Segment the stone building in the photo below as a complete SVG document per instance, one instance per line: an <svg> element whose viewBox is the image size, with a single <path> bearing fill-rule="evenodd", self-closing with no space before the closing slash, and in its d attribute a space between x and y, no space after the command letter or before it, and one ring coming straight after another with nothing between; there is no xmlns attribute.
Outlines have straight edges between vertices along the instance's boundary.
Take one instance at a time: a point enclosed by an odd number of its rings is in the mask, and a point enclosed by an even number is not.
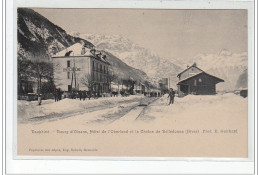
<svg viewBox="0 0 260 175"><path fill-rule="evenodd" d="M94 50L96 49L90 49L84 46L84 44L77 43L63 50L52 56L52 60L54 68L54 81L56 88L60 88L62 91L69 92L73 90L77 91L79 90L94 91L98 93L105 93L109 92L109 83L108 79L109 73L108 69L109 65L108 61L106 59L106 55L104 55L99 51Z"/></svg>

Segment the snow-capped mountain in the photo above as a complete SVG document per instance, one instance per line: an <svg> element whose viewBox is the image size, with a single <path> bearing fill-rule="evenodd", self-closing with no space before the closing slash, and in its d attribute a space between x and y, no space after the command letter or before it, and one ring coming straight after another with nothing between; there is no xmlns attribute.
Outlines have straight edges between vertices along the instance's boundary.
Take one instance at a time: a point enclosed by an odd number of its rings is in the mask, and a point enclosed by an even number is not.
<svg viewBox="0 0 260 175"><path fill-rule="evenodd" d="M242 83L240 82L238 83L240 75L245 74L245 71L247 71L248 65L248 57L246 52L238 53L233 53L227 49L221 49L219 53L213 54L199 54L197 55L193 58L186 60L177 60L177 62L179 62L183 64L183 70L188 65L192 65L195 61L197 64L197 66L208 73L218 77L224 80L226 82L222 83L217 84L217 90L224 90L228 91L238 89L243 83L243 87L247 86L247 82Z"/></svg>
<svg viewBox="0 0 260 175"><path fill-rule="evenodd" d="M71 32L72 35L80 37L90 41L95 45L97 49L105 50L111 53L119 58L124 62L133 67L139 69L143 71L151 78L155 81L157 81L162 78L171 78L171 82L175 84L177 81L177 76L176 78L177 73L181 71L181 68L175 64L161 57L147 49L137 45L128 39L124 37L117 35L104 35L84 34L75 32Z"/></svg>

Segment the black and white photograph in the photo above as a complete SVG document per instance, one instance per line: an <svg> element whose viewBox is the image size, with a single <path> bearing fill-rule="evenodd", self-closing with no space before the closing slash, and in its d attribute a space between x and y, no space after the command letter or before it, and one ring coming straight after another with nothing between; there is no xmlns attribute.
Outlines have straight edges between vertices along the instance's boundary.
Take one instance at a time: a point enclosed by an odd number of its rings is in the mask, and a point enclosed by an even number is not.
<svg viewBox="0 0 260 175"><path fill-rule="evenodd" d="M153 157L219 157L244 158L248 157L248 15L247 9L97 9L85 8L80 9L72 8L68 9L58 8L19 8L17 10L17 156L116 156Z"/></svg>

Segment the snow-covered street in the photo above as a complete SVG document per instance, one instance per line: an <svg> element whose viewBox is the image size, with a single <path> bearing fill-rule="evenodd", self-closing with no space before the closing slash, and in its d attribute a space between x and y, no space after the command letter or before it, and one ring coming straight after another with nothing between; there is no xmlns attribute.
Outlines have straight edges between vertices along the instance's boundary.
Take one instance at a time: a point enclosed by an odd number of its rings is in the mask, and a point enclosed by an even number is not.
<svg viewBox="0 0 260 175"><path fill-rule="evenodd" d="M186 125L194 120L193 128L195 123L200 126L206 125L210 125L210 123L218 124L222 126L231 123L235 126L235 123L241 120L247 120L247 99L231 93L226 94L211 96L201 96L189 95L182 98L175 97L175 101L173 105L168 105L168 100L167 95L160 98L153 98L141 96L119 97L104 98L81 101L73 99L65 99L58 102L53 102L53 100L48 100L43 102L43 105L38 106L36 102L18 101L18 119L19 123L28 123L39 124L48 121L49 123L53 122L60 126L64 123L71 122L78 124L73 126L97 123L101 124L103 123L116 125L129 122L133 124L146 123L157 125L161 122L170 126L173 125Z"/></svg>
<svg viewBox="0 0 260 175"><path fill-rule="evenodd" d="M247 122L248 116L247 111L247 99L231 93L208 96L190 95L181 98L175 97L175 101L173 105L168 105L167 95L159 98L155 98L140 96L136 96L113 98L102 98L95 100L83 101L68 99L56 103L49 101L45 101L42 106L32 105L38 103L32 102L19 101L18 112L20 119L18 125L18 140L21 150L28 150L28 145L33 145L37 143L44 147L56 148L60 143L64 143L62 148L78 147L76 148L97 148L100 152L87 152L83 155L109 155L109 151L116 152L115 156L121 154L115 150L121 150L129 156L134 156L138 152L145 156L153 155L154 156L201 156L206 155L219 157L224 156L247 156ZM128 152L126 145L133 147L132 152ZM113 132L110 134L101 134L102 131ZM123 134L132 131L138 132L134 134ZM149 150L144 146L139 145L149 145ZM160 130L160 135L154 132ZM167 149L170 145L173 149L171 150ZM77 131L73 134L68 133L72 131ZM155 140L161 140L157 142L150 143ZM70 155L76 155L71 152ZM121 142L117 142L119 138ZM106 146L106 150L102 149ZM27 154L31 154L30 150Z"/></svg>

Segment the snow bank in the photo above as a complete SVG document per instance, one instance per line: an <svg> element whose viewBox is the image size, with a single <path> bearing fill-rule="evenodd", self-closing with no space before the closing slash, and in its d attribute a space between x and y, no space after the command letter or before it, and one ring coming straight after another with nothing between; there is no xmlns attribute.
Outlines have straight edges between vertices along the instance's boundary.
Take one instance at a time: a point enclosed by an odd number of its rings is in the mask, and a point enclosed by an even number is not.
<svg viewBox="0 0 260 175"><path fill-rule="evenodd" d="M232 93L228 93L220 95L204 95L206 96L198 95L189 95L182 98L175 98L174 105L168 105L169 101L166 95L162 97L153 105L146 111L145 115L158 121L155 123L159 126L160 121L167 125L178 126L178 121L183 125L191 122L206 126L213 121L218 123L219 125L233 121L237 122L240 120L247 120L247 116L248 108L247 106L248 102L247 98L243 98L239 96Z"/></svg>
<svg viewBox="0 0 260 175"><path fill-rule="evenodd" d="M47 104L44 100L42 105L38 106L37 102L31 102L19 100L18 103L18 119L22 120L23 119L29 119L35 117L48 116L46 115L59 114L77 112L83 111L89 108L92 108L106 106L111 106L118 105L122 103L126 103L134 101L138 99L144 98L144 96L134 95L135 96L123 97L109 97L89 100L81 101L78 99L64 99L58 102L54 102L54 100L48 101L48 103Z"/></svg>

